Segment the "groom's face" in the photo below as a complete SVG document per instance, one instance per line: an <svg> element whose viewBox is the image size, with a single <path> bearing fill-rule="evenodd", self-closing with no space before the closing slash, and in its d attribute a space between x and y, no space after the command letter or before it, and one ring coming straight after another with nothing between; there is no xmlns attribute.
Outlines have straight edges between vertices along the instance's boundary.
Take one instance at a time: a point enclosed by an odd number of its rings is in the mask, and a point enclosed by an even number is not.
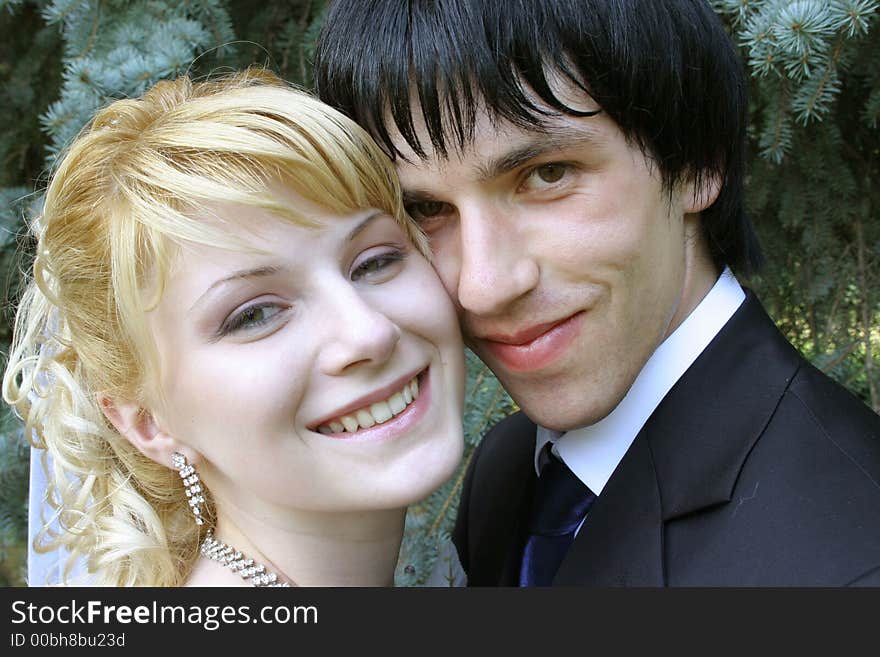
<svg viewBox="0 0 880 657"><path fill-rule="evenodd" d="M435 256L434 265L456 307L468 344L489 366L522 409L537 423L560 431L591 424L608 414L620 401L655 348L693 308L715 279L698 226L698 211L706 204L695 201L692 188L663 189L656 166L626 139L614 121L602 112L593 117L555 116L548 131L539 132L481 116L472 141L460 152L453 150L445 157L430 150L421 160L398 137L397 144L409 161L397 161L408 210L429 236ZM594 100L583 97L565 100L581 109L599 110ZM422 129L422 145L431 143Z"/></svg>

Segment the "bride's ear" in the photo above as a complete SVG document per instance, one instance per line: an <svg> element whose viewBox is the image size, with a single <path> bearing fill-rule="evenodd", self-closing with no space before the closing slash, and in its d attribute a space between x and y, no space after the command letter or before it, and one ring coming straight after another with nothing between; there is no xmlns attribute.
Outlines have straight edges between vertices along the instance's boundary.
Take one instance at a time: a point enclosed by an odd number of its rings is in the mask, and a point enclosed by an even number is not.
<svg viewBox="0 0 880 657"><path fill-rule="evenodd" d="M105 397L100 399L100 406L105 416L118 432L143 454L152 460L169 468L173 467L172 456L173 452L182 452L190 462L194 462L196 455L186 446L161 429L150 412L134 402L114 400Z"/></svg>

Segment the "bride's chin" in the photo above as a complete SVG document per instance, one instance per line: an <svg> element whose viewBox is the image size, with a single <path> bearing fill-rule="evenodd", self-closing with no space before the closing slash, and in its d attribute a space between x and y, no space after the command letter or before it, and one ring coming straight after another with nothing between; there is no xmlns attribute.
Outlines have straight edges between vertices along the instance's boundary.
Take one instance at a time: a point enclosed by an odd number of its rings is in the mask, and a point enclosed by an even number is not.
<svg viewBox="0 0 880 657"><path fill-rule="evenodd" d="M423 500L447 482L455 473L461 462L463 454L463 438L459 436L446 437L442 444L437 444L434 449L427 450L422 454L419 462L423 467L414 467L409 479L413 484L409 496L411 500L406 504L412 504Z"/></svg>

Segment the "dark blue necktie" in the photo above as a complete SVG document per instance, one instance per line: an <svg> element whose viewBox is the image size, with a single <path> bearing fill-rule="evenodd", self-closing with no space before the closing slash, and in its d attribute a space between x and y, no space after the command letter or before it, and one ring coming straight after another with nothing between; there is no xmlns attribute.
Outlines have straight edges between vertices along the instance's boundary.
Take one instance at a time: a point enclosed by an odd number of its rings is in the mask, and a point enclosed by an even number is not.
<svg viewBox="0 0 880 657"><path fill-rule="evenodd" d="M574 538L576 531L597 496L551 451L552 443L547 442L539 455L540 475L537 481L531 512L527 528L528 532L520 573L520 586L549 586Z"/></svg>

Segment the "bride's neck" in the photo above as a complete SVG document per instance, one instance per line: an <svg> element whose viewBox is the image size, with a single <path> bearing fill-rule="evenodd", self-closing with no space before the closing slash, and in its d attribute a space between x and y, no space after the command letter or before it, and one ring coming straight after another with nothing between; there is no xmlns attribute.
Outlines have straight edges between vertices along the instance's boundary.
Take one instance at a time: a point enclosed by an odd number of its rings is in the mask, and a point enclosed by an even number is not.
<svg viewBox="0 0 880 657"><path fill-rule="evenodd" d="M274 572L293 586L362 586L367 587L392 586L404 526L405 508L380 511L336 513L324 512L299 512L285 515L284 522L270 522L247 515L218 513L214 537ZM223 586L246 582L219 563L201 557L189 583L199 585L216 578L217 584Z"/></svg>

